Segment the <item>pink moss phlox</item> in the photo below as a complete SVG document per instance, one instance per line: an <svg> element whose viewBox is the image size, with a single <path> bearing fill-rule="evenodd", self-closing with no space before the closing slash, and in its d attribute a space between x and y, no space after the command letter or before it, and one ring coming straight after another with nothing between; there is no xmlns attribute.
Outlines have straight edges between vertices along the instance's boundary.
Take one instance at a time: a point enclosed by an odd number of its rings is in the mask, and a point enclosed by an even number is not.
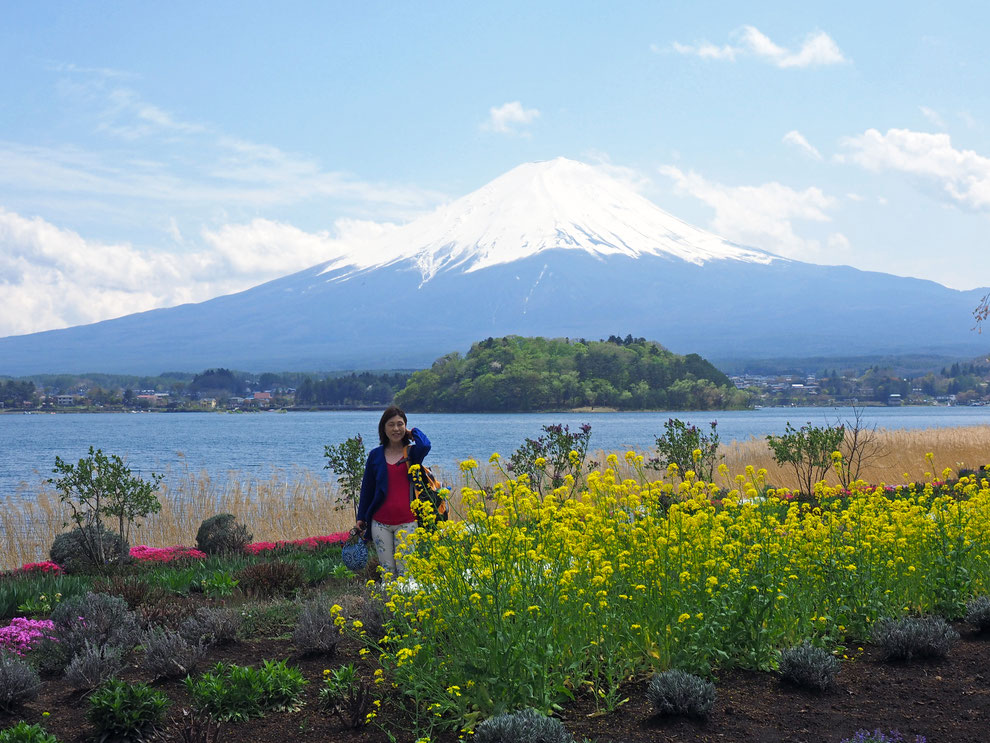
<svg viewBox="0 0 990 743"><path fill-rule="evenodd" d="M5 649L17 655L22 656L31 650L46 637L55 639L52 634L54 626L52 620L37 620L22 617L14 618L8 626L0 627L0 650Z"/></svg>
<svg viewBox="0 0 990 743"><path fill-rule="evenodd" d="M262 552L274 550L283 547L298 547L310 549L315 549L327 545L347 541L350 532L345 531L327 535L310 537L294 540L283 540L275 542L267 541L255 542L245 546L244 550L249 554L256 555Z"/></svg>
<svg viewBox="0 0 990 743"><path fill-rule="evenodd" d="M144 545L138 545L130 548L130 556L136 560L158 562L170 562L177 559L185 558L202 559L206 558L206 554L196 549L180 545L164 548L151 547Z"/></svg>
<svg viewBox="0 0 990 743"><path fill-rule="evenodd" d="M41 561L43 562L28 563L23 565L14 572L19 574L22 573L41 573L59 575L63 573L63 569L56 563L49 561Z"/></svg>

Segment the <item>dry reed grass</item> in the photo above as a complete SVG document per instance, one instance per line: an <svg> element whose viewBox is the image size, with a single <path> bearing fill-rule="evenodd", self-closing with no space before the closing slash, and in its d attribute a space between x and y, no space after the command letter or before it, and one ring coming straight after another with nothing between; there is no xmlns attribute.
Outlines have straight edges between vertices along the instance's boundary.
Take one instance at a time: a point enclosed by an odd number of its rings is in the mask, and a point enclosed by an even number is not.
<svg viewBox="0 0 990 743"><path fill-rule="evenodd" d="M252 530L255 540L287 540L348 530L353 524L353 513L349 505L341 502L336 486L306 470L278 472L268 479L243 481L236 472L226 479L216 479L205 473L189 473L165 480L172 484L160 491L161 511L143 522L130 541L154 546L193 545L199 525L205 518L220 513L232 513ZM869 482L890 484L923 479L930 469L925 454L934 453L935 475L945 467L977 469L990 462L990 426L912 430L876 431L884 455L865 466L859 476ZM28 562L45 559L54 535L62 531L69 514L52 489L44 487L34 497L8 502L0 512L0 569L11 569ZM767 481L776 486L797 487L793 472L774 463L764 439L752 439L722 447L731 474L742 473L747 465L767 469ZM491 465L483 464L473 473L482 484L492 484L502 477ZM636 477L619 451L619 476ZM438 471L442 481L452 485L460 482L460 477ZM603 464L606 453L598 451L588 458ZM452 496L451 510L456 515L459 503L456 494ZM640 452L649 459L652 452Z"/></svg>

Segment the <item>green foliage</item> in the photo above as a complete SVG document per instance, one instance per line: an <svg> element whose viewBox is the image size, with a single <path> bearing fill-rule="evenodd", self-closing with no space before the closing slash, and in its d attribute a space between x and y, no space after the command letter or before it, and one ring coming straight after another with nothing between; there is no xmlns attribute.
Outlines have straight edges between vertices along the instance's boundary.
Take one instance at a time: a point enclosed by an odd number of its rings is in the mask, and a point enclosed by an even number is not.
<svg viewBox="0 0 990 743"><path fill-rule="evenodd" d="M101 742L130 743L150 740L164 720L170 701L165 693L154 689L144 683L131 683L112 679L95 691L90 699L90 707L87 717L96 729L97 740Z"/></svg>
<svg viewBox="0 0 990 743"><path fill-rule="evenodd" d="M201 580L200 585L203 591L212 598L224 598L230 596L239 585L239 581L233 577L230 573L221 570L214 573Z"/></svg>
<svg viewBox="0 0 990 743"><path fill-rule="evenodd" d="M347 502L351 504L356 521L361 487L367 455L362 436L358 434L337 445L326 445L324 455L328 462L324 468L333 471L336 475L340 490Z"/></svg>
<svg viewBox="0 0 990 743"><path fill-rule="evenodd" d="M535 710L529 708L518 711L496 715L480 723L475 729L473 740L477 743L572 743L573 737L568 733L560 720L546 716Z"/></svg>
<svg viewBox="0 0 990 743"><path fill-rule="evenodd" d="M437 360L430 369L415 372L396 397L396 403L404 408L436 412L517 412L594 406L627 409L716 409L743 405L747 395L735 389L726 375L696 354L677 356L658 344L639 339L613 337L608 341L578 341L532 337L509 336L488 339L474 344L465 358L454 352Z"/></svg>
<svg viewBox="0 0 990 743"><path fill-rule="evenodd" d="M373 700L372 686L360 678L353 664L349 664L333 669L324 671L323 685L319 693L320 706L324 711L337 716L350 728L355 729L362 727L370 721L369 714Z"/></svg>
<svg viewBox="0 0 990 743"><path fill-rule="evenodd" d="M708 715L715 701L716 689L714 684L695 675L675 669L656 674L651 678L647 690L647 697L657 714L662 716L679 715L702 718Z"/></svg>
<svg viewBox="0 0 990 743"><path fill-rule="evenodd" d="M290 636L296 625L302 608L296 601L284 600L278 600L270 603L264 603L254 602L245 606L242 610L243 623L241 633L245 637L262 637L269 638Z"/></svg>
<svg viewBox="0 0 990 743"><path fill-rule="evenodd" d="M39 605L44 604L48 607L42 613L47 615L59 601L84 594L91 586L92 578L87 576L74 576L37 573L20 575L14 574L0 575L0 618L8 618L37 612L20 610L20 606ZM41 601L40 596L45 596L45 600Z"/></svg>
<svg viewBox="0 0 990 743"><path fill-rule="evenodd" d="M24 660L4 649L0 649L0 711L8 713L37 697L41 687L41 682L37 672Z"/></svg>
<svg viewBox="0 0 990 743"><path fill-rule="evenodd" d="M675 418L670 418L664 425L664 433L656 439L657 457L650 460L649 466L655 469L665 470L672 464L676 465L681 475L690 470L695 472L699 479L711 482L717 467L722 458L718 453L719 439L716 420L710 423L710 434L705 433L697 427Z"/></svg>
<svg viewBox="0 0 990 743"><path fill-rule="evenodd" d="M244 379L236 375L230 370L223 368L209 369L195 376L186 389L190 392L205 396L237 396L243 394L246 388Z"/></svg>
<svg viewBox="0 0 990 743"><path fill-rule="evenodd" d="M127 555L129 550L128 542L118 533L108 530L101 524L76 527L69 531L56 535L49 552L51 560L57 563L68 573L99 572L110 564L119 562L121 555Z"/></svg>
<svg viewBox="0 0 990 743"><path fill-rule="evenodd" d="M309 376L305 376L295 384L296 390L295 396L297 405L319 405L323 406L346 405L370 405L391 404L397 390L404 386L409 378L409 373L400 373L363 372L359 373L329 375L322 379L315 380Z"/></svg>
<svg viewBox="0 0 990 743"><path fill-rule="evenodd" d="M778 670L783 680L796 686L813 689L824 690L833 684L839 665L838 659L824 649L813 645L806 639L802 644L782 650Z"/></svg>
<svg viewBox="0 0 990 743"><path fill-rule="evenodd" d="M0 730L0 743L60 743L54 735L50 734L39 724L29 724L24 721L20 721L15 725L7 729Z"/></svg>
<svg viewBox="0 0 990 743"><path fill-rule="evenodd" d="M227 513L215 515L204 520L197 531L196 542L197 549L209 555L228 554L242 551L245 546L251 542L253 536L244 525L238 523L234 515Z"/></svg>
<svg viewBox="0 0 990 743"><path fill-rule="evenodd" d="M221 663L217 663L212 672L204 673L198 678L187 677L185 681L186 688L197 710L209 714L215 719L222 721L240 721L262 716L270 711L292 711L301 707L303 690L307 682L298 668L288 666L285 661L265 661L260 669Z"/></svg>
<svg viewBox="0 0 990 743"><path fill-rule="evenodd" d="M782 465L789 465L794 472L803 492L810 495L814 492L814 485L822 480L834 464L832 454L838 450L844 439L845 431L843 426L834 427L830 426L818 427L808 424L797 430L787 421L784 434L780 436L768 435L766 439L775 461Z"/></svg>
<svg viewBox="0 0 990 743"><path fill-rule="evenodd" d="M235 577L239 588L245 595L260 598L269 598L289 596L302 589L305 583L303 567L293 562L286 562L279 560L268 561L247 566L237 573Z"/></svg>
<svg viewBox="0 0 990 743"><path fill-rule="evenodd" d="M905 617L897 620L888 618L879 620L874 626L872 639L887 660L901 660L908 661L914 658L944 658L960 636L941 616L927 616L925 617Z"/></svg>
<svg viewBox="0 0 990 743"><path fill-rule="evenodd" d="M58 491L60 501L70 507L71 521L79 527L85 554L98 570L122 564L127 558L126 545L131 527L136 521L160 510L161 504L155 494L163 477L152 472L150 482L135 476L118 455L108 455L91 446L87 456L74 465L56 456L53 473L60 476L48 480ZM103 538L104 517L116 519L122 541L116 554L108 550Z"/></svg>
<svg viewBox="0 0 990 743"><path fill-rule="evenodd" d="M588 424L582 424L579 432L571 432L568 426L556 424L542 426L543 434L536 439L526 439L523 445L511 455L506 469L515 479L524 474L529 476L530 482L541 494L562 486L568 474L575 479L572 489L578 487L588 448L592 427Z"/></svg>

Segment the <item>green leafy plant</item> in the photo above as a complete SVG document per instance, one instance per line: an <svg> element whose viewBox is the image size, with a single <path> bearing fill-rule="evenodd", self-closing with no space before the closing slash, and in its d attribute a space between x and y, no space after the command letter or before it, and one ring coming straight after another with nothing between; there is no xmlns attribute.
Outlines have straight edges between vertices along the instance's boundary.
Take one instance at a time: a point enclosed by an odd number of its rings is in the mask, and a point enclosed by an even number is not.
<svg viewBox="0 0 990 743"><path fill-rule="evenodd" d="M160 728L170 703L166 693L154 689L144 683L130 683L119 680L109 680L90 696L90 707L87 717L95 727L98 741L121 741L134 742L147 741Z"/></svg>
<svg viewBox="0 0 990 743"><path fill-rule="evenodd" d="M327 463L324 468L332 470L337 477L337 481L344 499L344 503L338 503L337 507L342 508L349 503L353 510L355 521L357 517L358 503L364 470L367 458L367 453L362 437L358 434L337 445L326 445L324 453Z"/></svg>
<svg viewBox="0 0 990 743"><path fill-rule="evenodd" d="M560 720L546 716L528 707L520 711L499 714L482 721L475 729L473 740L477 743L572 743L573 738Z"/></svg>
<svg viewBox="0 0 990 743"><path fill-rule="evenodd" d="M203 591L212 598L222 598L230 596L239 585L239 581L233 577L230 573L223 571L218 571L203 579L200 584Z"/></svg>
<svg viewBox="0 0 990 743"><path fill-rule="evenodd" d="M285 600L276 600L271 602L261 603L257 602L246 605L242 610L242 635L246 637L258 637L273 638L290 636L295 627L301 610L301 605L297 601Z"/></svg>
<svg viewBox="0 0 990 743"><path fill-rule="evenodd" d="M839 665L838 660L826 650L812 645L809 641L805 640L800 645L782 650L778 669L782 680L800 687L824 690L833 684Z"/></svg>
<svg viewBox="0 0 990 743"><path fill-rule="evenodd" d="M285 661L265 661L260 669L223 663L218 663L211 672L205 673L195 679L188 676L185 680L186 688L197 710L208 714L219 721L240 721L262 716L270 711L288 711L298 709L302 703L302 693L307 681L298 668L288 666Z"/></svg>
<svg viewBox="0 0 990 743"><path fill-rule="evenodd" d="M38 674L29 663L15 655L4 650L0 649L0 711L8 713L37 697L41 687L41 682Z"/></svg>
<svg viewBox="0 0 990 743"><path fill-rule="evenodd" d="M320 704L322 709L332 715L336 715L352 729L356 729L368 723L371 718L369 714L372 708L373 696L371 685L360 678L353 664L349 664L332 670L325 670L323 676L323 685L319 693Z"/></svg>
<svg viewBox="0 0 990 743"><path fill-rule="evenodd" d="M959 639L960 635L941 616L929 616L925 617L905 617L897 620L887 618L879 620L873 627L873 641L880 649L885 659L910 661L914 658L944 658L952 647Z"/></svg>
<svg viewBox="0 0 990 743"><path fill-rule="evenodd" d="M818 427L808 424L797 430L787 421L784 435L768 435L766 439L775 461L781 465L788 465L793 470L802 492L808 495L813 494L815 484L821 481L833 466L833 453L838 450L844 439L845 431L843 426L832 427L830 426Z"/></svg>
<svg viewBox="0 0 990 743"><path fill-rule="evenodd" d="M565 478L571 476L574 481L573 490L578 487L587 453L592 427L588 424L581 425L579 431L571 432L568 425L553 424L542 426L543 434L535 439L526 439L522 446L511 455L507 468L514 478L524 474L528 476L535 489L544 494L565 484Z"/></svg>
<svg viewBox="0 0 990 743"><path fill-rule="evenodd" d="M182 707L178 718L174 719L167 731L160 737L164 740L180 743L218 743L224 726L207 714Z"/></svg>
<svg viewBox="0 0 990 743"><path fill-rule="evenodd" d="M677 669L673 669L653 675L649 683L646 694L657 715L664 716L679 715L693 717L706 717L714 704L716 697L716 689L714 684L697 676Z"/></svg>
<svg viewBox="0 0 990 743"><path fill-rule="evenodd" d="M130 530L136 521L160 510L161 504L155 494L163 477L152 473L150 481L134 476L118 455L108 455L91 446L87 456L74 465L56 457L53 473L59 476L48 480L58 491L60 501L69 507L72 521L80 530L85 552L94 566L100 570L122 564L128 557L125 547ZM103 538L104 518L117 519L117 532L123 541L115 554L107 549Z"/></svg>
<svg viewBox="0 0 990 743"><path fill-rule="evenodd" d="M664 425L664 433L656 438L657 457L651 459L648 465L653 469L665 470L671 465L676 465L681 475L690 470L695 472L699 479L711 482L719 462L724 458L718 452L720 442L715 421L710 422L710 433L706 433L701 429L676 418L670 418Z"/></svg>
<svg viewBox="0 0 990 743"><path fill-rule="evenodd" d="M24 721L20 721L15 725L7 729L0 730L0 743L59 743L58 739L53 735L49 733L39 724L29 724Z"/></svg>
<svg viewBox="0 0 990 743"><path fill-rule="evenodd" d="M239 524L233 514L226 513L215 515L204 520L197 531L196 542L197 549L209 555L236 553L243 551L244 547L252 541L252 535L245 525Z"/></svg>

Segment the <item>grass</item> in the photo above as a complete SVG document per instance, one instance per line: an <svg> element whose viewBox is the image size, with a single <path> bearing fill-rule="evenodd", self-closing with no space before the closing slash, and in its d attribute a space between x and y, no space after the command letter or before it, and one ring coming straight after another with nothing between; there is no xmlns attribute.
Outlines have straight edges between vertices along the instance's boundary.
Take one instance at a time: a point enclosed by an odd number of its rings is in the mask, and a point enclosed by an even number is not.
<svg viewBox="0 0 990 743"><path fill-rule="evenodd" d="M145 520L131 538L131 543L157 546L194 545L197 528L204 519L218 513L231 513L252 529L254 540L287 540L348 530L354 523L351 508L340 500L335 482L329 484L322 473L278 472L266 480L246 480L237 472L224 480L202 473L186 473L161 490L162 512ZM934 453L934 472L937 477L944 467L977 469L990 462L990 426L911 430L877 430L883 454L864 467L859 476L871 483L897 483L925 479L928 452ZM53 536L62 531L69 514L52 489L46 487L0 510L0 539L6 548L0 553L0 571L46 558ZM722 447L726 463L733 474L744 471L747 465L767 469L767 482L776 486L797 487L792 472L775 464L764 439L754 438ZM475 472L483 483L493 483L502 478L485 463ZM460 478L442 472L444 481L454 486ZM590 454L589 460L604 462L604 451ZM458 497L452 496L452 513L458 513ZM487 463L488 453L477 453L478 461ZM628 467L620 454L620 471ZM648 458L653 452L640 452ZM622 476L634 476L630 470Z"/></svg>

